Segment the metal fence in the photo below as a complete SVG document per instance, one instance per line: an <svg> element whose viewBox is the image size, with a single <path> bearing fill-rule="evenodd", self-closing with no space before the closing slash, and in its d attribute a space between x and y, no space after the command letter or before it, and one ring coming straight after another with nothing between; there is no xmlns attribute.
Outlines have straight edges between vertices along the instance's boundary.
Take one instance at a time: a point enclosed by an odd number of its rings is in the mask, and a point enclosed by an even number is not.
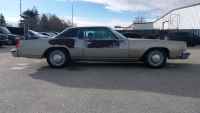
<svg viewBox="0 0 200 113"><path fill-rule="evenodd" d="M145 39L151 39L170 40L183 41L187 42L188 47L189 46L193 46L200 45L200 29L178 29L180 30L176 29L178 30L116 30L120 33L137 33L145 37ZM133 36L132 38L134 38Z"/></svg>

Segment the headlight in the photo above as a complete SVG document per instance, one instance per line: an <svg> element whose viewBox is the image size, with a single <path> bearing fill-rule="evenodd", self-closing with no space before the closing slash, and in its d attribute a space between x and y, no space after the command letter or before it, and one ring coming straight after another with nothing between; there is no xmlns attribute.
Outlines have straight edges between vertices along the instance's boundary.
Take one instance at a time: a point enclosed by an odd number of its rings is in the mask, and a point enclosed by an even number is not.
<svg viewBox="0 0 200 113"><path fill-rule="evenodd" d="M20 38L19 37L15 37L16 40L20 40Z"/></svg>

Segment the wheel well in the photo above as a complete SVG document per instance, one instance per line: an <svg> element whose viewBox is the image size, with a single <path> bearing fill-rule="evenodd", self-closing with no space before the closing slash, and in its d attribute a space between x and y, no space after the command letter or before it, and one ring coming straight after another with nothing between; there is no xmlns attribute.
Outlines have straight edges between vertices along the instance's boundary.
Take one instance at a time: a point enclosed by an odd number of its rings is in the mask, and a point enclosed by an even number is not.
<svg viewBox="0 0 200 113"><path fill-rule="evenodd" d="M47 53L52 50L55 49L65 49L68 53L71 60L71 56L68 49L63 47L50 47L52 48L48 48L44 53L42 58L46 58Z"/></svg>
<svg viewBox="0 0 200 113"><path fill-rule="evenodd" d="M168 48L167 50L167 48L159 47L155 47L153 48L149 48L143 55L140 60L141 61L143 61L145 55L148 51L156 49L160 49L164 50L167 56L168 59L170 55Z"/></svg>
<svg viewBox="0 0 200 113"><path fill-rule="evenodd" d="M7 38L13 41L13 44L16 44L14 39L12 38Z"/></svg>

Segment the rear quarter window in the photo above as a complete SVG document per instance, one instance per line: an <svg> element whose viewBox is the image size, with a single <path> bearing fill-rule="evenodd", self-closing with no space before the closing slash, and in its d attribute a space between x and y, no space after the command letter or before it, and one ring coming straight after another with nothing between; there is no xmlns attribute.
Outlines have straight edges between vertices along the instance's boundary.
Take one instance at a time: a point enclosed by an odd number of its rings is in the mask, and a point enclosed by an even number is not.
<svg viewBox="0 0 200 113"><path fill-rule="evenodd" d="M54 38L59 38L72 37L77 37L78 29L79 28L70 28L72 29L67 29L61 33L57 36Z"/></svg>

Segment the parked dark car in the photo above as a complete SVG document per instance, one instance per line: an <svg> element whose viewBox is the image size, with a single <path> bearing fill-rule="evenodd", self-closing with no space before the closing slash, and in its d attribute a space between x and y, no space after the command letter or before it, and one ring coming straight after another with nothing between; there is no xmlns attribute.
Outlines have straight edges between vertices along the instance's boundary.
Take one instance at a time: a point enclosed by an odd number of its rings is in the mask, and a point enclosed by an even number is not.
<svg viewBox="0 0 200 113"><path fill-rule="evenodd" d="M188 32L170 32L172 33L168 33L168 35L167 35L169 40L181 41L185 41L187 44L187 46L193 46L200 45L200 36L198 36L192 33Z"/></svg>
<svg viewBox="0 0 200 113"><path fill-rule="evenodd" d="M134 33L123 33L121 34L127 38L135 38L144 39L144 36L140 35L142 34Z"/></svg>
<svg viewBox="0 0 200 113"><path fill-rule="evenodd" d="M161 31L157 31L152 34L150 34L147 36L145 37L148 39L157 39L164 40L165 38L168 34L168 32L163 30L159 30Z"/></svg>
<svg viewBox="0 0 200 113"><path fill-rule="evenodd" d="M7 35L1 34L0 32L0 48L3 44L4 45L8 44L8 39Z"/></svg>
<svg viewBox="0 0 200 113"><path fill-rule="evenodd" d="M6 35L8 38L8 45L14 45L20 40L24 40L24 37L22 36L17 35L13 34L5 27L0 27L0 33Z"/></svg>

